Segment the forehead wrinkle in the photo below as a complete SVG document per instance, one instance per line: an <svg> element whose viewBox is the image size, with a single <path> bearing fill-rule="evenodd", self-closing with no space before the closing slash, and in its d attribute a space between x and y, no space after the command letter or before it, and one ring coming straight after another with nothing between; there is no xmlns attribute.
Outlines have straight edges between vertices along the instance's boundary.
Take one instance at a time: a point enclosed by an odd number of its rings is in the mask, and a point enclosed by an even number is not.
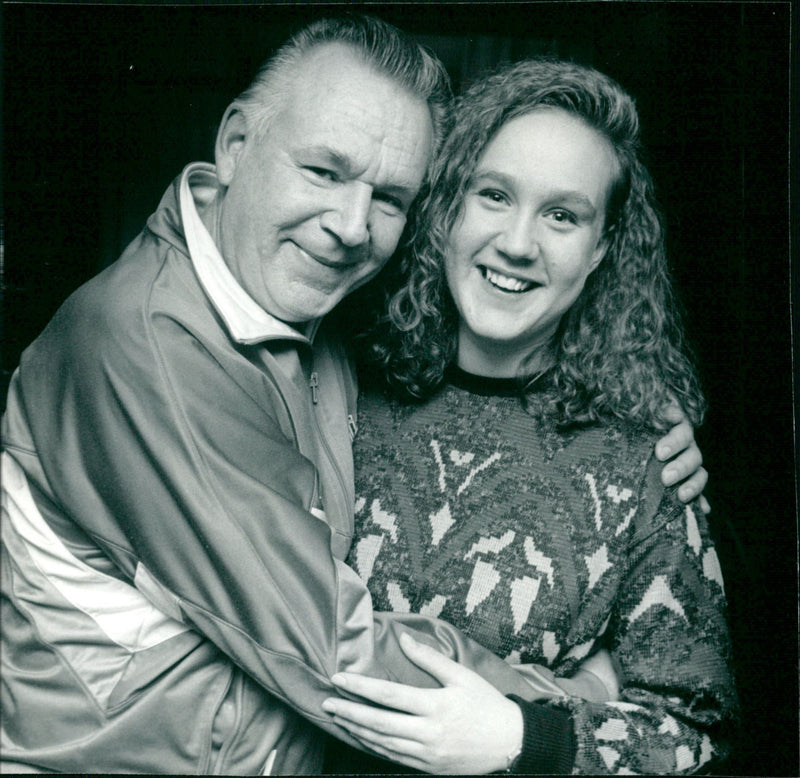
<svg viewBox="0 0 800 778"><path fill-rule="evenodd" d="M427 168L430 151L430 143L413 135L404 137L405 142L398 144L390 143L388 138L384 137L381 147L381 159L383 164L387 160L394 160L396 169L388 175L384 184L384 188L393 192L413 193L417 191ZM392 155L395 150L401 153L396 156Z"/></svg>
<svg viewBox="0 0 800 778"><path fill-rule="evenodd" d="M405 114L399 122L394 116L389 122L381 120L385 117L370 116L372 126L364 126L363 121L358 123L357 127L341 134L337 127L329 126L330 138L310 145L307 149L322 153L349 175L365 175L374 169L374 182L383 189L406 193L416 192L427 168L430 146L428 135L420 133L416 125L405 117L412 111L399 110L395 113ZM369 139L368 143L350 142L355 134L361 133ZM340 145L336 140L344 137Z"/></svg>
<svg viewBox="0 0 800 778"><path fill-rule="evenodd" d="M295 152L321 153L349 177L369 175L375 185L409 193L417 191L427 168L430 151L429 131L422 131L420 117L423 110L427 122L432 123L428 106L424 101L387 76L373 70L345 48L333 47L318 51L305 61L293 84L293 93L286 107L290 126L308 127L307 135L293 139ZM380 98L374 101L364 98L370 84L375 84ZM315 117L309 127L309 113ZM350 77L358 86L354 89Z"/></svg>
<svg viewBox="0 0 800 778"><path fill-rule="evenodd" d="M298 84L289 110L301 112L316 104L315 112L330 116L327 124L329 128L335 127L335 122L353 122L358 131L375 141L392 134L405 135L416 131L418 126L416 104L420 104L428 111L427 104L395 82L376 73L367 72L366 81L374 84L381 92L381 99L376 102L365 100L363 91L369 87L365 84L355 88L349 85L343 86L344 78L334 79L326 85L324 76L321 82L301 80ZM386 110L387 97L394 103L392 110ZM328 106L335 110L327 111Z"/></svg>

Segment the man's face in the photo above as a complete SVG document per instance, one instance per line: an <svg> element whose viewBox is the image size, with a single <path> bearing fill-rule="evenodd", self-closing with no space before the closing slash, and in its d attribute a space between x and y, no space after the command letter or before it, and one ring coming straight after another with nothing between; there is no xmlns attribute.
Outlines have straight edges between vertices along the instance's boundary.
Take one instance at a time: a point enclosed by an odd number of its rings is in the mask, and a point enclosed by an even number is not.
<svg viewBox="0 0 800 778"><path fill-rule="evenodd" d="M264 135L257 138L239 113L229 116L220 133L217 149L217 166L220 183L227 187L221 206L218 238L221 252L237 281L261 307L277 318L290 323L303 323L329 312L344 296L373 277L393 255L406 222L406 215L422 183L432 150L432 121L427 104L381 74L375 73L345 46L334 44L313 50L303 62L284 103Z"/></svg>

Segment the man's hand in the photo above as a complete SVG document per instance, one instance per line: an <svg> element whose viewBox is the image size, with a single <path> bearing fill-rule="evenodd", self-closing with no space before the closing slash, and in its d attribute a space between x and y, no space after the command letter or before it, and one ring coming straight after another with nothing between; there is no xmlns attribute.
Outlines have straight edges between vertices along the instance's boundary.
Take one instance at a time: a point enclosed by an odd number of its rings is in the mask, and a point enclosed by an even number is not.
<svg viewBox="0 0 800 778"><path fill-rule="evenodd" d="M438 680L444 688L422 689L350 673L336 674L332 679L341 689L392 710L331 697L323 702L323 709L332 714L334 722L344 728L367 747L383 757L426 772L438 774L480 774L506 769L509 756L519 751L523 735L523 716L518 705L504 696L478 675L404 634L399 641L407 657Z"/></svg>
<svg viewBox="0 0 800 778"><path fill-rule="evenodd" d="M667 463L662 472L662 481L666 487L677 483L681 484L677 493L680 500L687 503L699 496L701 508L707 515L710 511L710 506L702 493L708 481L708 473L702 466L702 454L694 438L694 430L680 407L674 403L666 408L667 419L675 425L668 433L656 443L656 458Z"/></svg>

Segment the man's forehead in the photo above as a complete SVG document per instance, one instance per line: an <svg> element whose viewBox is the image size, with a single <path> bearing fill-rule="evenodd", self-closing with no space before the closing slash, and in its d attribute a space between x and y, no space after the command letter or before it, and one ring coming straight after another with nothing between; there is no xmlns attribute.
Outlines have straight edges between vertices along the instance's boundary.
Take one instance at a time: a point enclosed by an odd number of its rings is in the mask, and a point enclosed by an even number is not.
<svg viewBox="0 0 800 778"><path fill-rule="evenodd" d="M387 77L366 59L364 55L348 43L332 41L316 45L305 53L300 59L296 68L297 79L310 78L312 83L318 83L321 77L342 78L346 80L353 77L353 73L361 73L370 74L379 77Z"/></svg>
<svg viewBox="0 0 800 778"><path fill-rule="evenodd" d="M374 92L392 91L397 112L407 109L410 105L424 103L423 99L404 86L399 80L381 71L364 59L360 53L345 44L331 43L321 45L309 51L301 61L292 84L291 93L295 101L307 100L306 110L313 109L320 101L352 103L363 109L371 103Z"/></svg>
<svg viewBox="0 0 800 778"><path fill-rule="evenodd" d="M432 144L432 120L429 108L425 102L388 77L378 72L344 46L322 48L308 66L297 74L283 113L289 145L294 151L312 154L327 159L341 167L356 169L376 162L376 155L380 157L382 165L391 177L407 179L402 183L416 187L428 163Z"/></svg>

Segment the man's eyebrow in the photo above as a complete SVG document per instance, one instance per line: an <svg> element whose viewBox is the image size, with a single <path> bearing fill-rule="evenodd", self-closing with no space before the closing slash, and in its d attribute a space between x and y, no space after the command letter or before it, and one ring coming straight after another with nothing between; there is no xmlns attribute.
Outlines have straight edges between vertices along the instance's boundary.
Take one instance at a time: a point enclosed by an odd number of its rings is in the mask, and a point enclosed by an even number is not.
<svg viewBox="0 0 800 778"><path fill-rule="evenodd" d="M355 165L350 157L333 147L323 144L304 147L299 151L303 155L307 155L323 160L332 167L346 175L354 175ZM409 180L404 179L375 185L375 189L382 193L402 198L412 200L416 195L419 185Z"/></svg>
<svg viewBox="0 0 800 778"><path fill-rule="evenodd" d="M377 186L376 189L380 193L396 197L404 201L409 205L416 196L419 186L407 181L399 181Z"/></svg>
<svg viewBox="0 0 800 778"><path fill-rule="evenodd" d="M315 145L300 148L300 153L314 156L323 159L333 166L344 172L348 172L353 168L352 160L346 155L331 146L325 145Z"/></svg>

